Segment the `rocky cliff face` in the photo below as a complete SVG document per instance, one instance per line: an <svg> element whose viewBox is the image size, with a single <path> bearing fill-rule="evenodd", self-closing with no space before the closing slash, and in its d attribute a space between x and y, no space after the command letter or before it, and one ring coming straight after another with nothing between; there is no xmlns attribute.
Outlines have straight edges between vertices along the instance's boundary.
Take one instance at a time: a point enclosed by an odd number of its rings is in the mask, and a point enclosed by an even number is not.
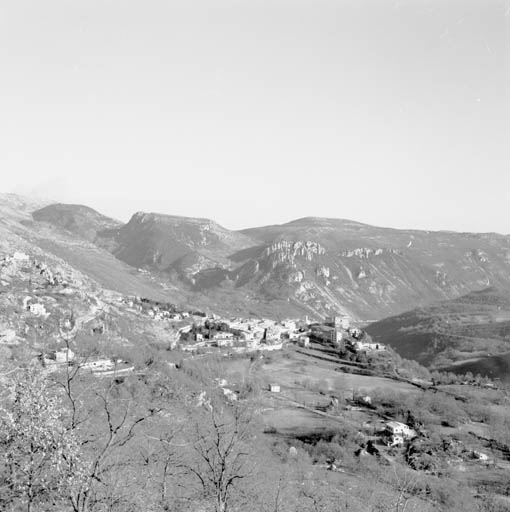
<svg viewBox="0 0 510 512"><path fill-rule="evenodd" d="M292 242L284 240L275 242L265 249L264 253L264 257L270 259L273 268L281 264L287 264L293 267L297 266L296 260L300 258L310 262L317 258L317 257L325 254L325 249L319 243L310 241L296 241Z"/></svg>
<svg viewBox="0 0 510 512"><path fill-rule="evenodd" d="M409 305L424 305L439 300L454 298L474 290L482 289L494 283L504 287L510 287L510 267L508 263L508 250L510 238L502 235L398 230L369 226L349 221L330 219L308 218L282 225L243 231L247 235L269 243L265 252L258 260L258 275L253 277L254 281L262 282L283 280L292 285L288 288L289 298L303 301L311 310L322 315L332 309L345 311L362 320L376 319L409 309ZM303 247L320 248L308 252L305 258L295 257L294 244ZM271 264L263 263L270 256ZM268 242L274 235L277 241ZM265 272L265 279L260 277Z"/></svg>

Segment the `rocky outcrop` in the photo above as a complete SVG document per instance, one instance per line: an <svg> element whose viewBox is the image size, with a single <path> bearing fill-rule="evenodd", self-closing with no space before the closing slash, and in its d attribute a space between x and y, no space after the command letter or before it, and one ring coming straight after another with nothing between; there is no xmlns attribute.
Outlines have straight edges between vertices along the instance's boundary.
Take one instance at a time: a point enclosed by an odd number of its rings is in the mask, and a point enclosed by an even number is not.
<svg viewBox="0 0 510 512"><path fill-rule="evenodd" d="M325 248L316 242L308 241L296 241L294 242L282 240L272 244L264 250L264 256L271 259L273 268L280 264L288 264L292 266L296 266L296 259L301 258L310 262L316 258L325 254L326 252Z"/></svg>
<svg viewBox="0 0 510 512"><path fill-rule="evenodd" d="M351 250L342 251L340 254L341 257L350 258L356 257L362 259L368 259L374 257L381 256L384 254L402 255L402 252L400 250L391 248L387 249L379 248L375 249L363 247Z"/></svg>

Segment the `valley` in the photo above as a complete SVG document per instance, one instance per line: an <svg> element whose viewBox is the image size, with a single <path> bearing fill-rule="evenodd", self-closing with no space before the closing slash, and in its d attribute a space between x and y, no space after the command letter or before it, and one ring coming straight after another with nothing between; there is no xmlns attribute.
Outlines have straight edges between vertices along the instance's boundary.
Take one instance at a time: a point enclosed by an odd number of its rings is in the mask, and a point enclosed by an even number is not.
<svg viewBox="0 0 510 512"><path fill-rule="evenodd" d="M368 328L369 333L382 343L388 343L404 357L416 360L429 367L463 374L469 372L475 374L479 373L507 381L510 377L508 370L508 353L510 349L510 294L506 289L493 287L470 293L459 298L434 304L424 308L417 309L373 323Z"/></svg>

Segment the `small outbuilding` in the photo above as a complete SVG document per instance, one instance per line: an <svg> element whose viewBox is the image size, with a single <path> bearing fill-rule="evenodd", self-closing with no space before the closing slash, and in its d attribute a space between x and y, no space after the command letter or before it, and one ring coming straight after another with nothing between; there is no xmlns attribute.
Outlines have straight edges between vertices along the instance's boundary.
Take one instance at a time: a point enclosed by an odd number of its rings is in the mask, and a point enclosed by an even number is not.
<svg viewBox="0 0 510 512"><path fill-rule="evenodd" d="M73 361L75 357L75 356L74 352L70 349L69 348L65 348L55 352L55 359L57 363L68 363Z"/></svg>

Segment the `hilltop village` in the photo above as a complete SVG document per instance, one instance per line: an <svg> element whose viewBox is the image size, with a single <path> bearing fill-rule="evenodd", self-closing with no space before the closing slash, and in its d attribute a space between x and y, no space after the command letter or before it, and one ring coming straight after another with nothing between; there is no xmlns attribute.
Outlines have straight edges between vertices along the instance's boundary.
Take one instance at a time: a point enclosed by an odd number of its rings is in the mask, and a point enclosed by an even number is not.
<svg viewBox="0 0 510 512"><path fill-rule="evenodd" d="M318 322L307 318L278 321L262 318L224 318L215 314L183 308L173 304L136 296L127 296L102 290L94 292L91 284L64 265L49 264L19 251L0 259L0 292L4 301L4 320L0 327L0 347L16 347L24 339L30 341L31 349L46 366L75 359L62 345L84 331L93 336L108 334L118 336L118 322L114 321L115 311L142 318L159 332L168 349L193 354L220 352L225 355L280 351L289 343L306 348L315 343L330 347L345 355L361 357L371 352L383 352L387 347L372 342L369 335L347 317L332 315ZM94 361L87 360L86 367L97 371L113 371L114 363L100 358ZM47 348L49 338L53 349L50 353L39 352L41 348ZM42 347L38 339L46 335L46 347Z"/></svg>
<svg viewBox="0 0 510 512"><path fill-rule="evenodd" d="M138 297L124 299L127 308L145 315L157 322L164 322L170 325L172 330L170 335L172 348L178 348L190 352L197 352L203 349L226 349L227 353L238 353L258 351L270 351L281 350L286 343L294 343L307 348L311 342L329 345L341 351L350 351L354 353L362 353L387 350L384 345L373 343L369 335L360 328L352 326L349 317L333 316L327 317L321 322L315 322L306 317L302 319L290 319L281 321L259 318L224 318L217 315L193 311L179 311L173 304L166 304Z"/></svg>

